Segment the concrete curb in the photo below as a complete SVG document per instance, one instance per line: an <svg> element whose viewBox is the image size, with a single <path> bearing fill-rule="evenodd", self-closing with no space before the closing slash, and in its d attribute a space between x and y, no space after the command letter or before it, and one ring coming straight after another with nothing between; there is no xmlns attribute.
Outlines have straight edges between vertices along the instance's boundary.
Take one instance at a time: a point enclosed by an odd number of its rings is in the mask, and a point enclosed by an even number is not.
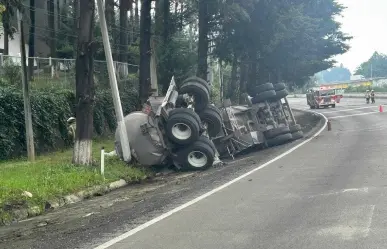
<svg viewBox="0 0 387 249"><path fill-rule="evenodd" d="M127 181L123 179L118 180L107 184L99 185L91 187L73 194L70 194L63 197L57 198L47 201L44 208L37 206L32 206L27 208L15 209L10 212L12 219L10 222L16 222L37 216L51 210L54 210L63 206L79 202L86 199L96 196L100 196L110 192L117 189L122 188L129 185Z"/></svg>

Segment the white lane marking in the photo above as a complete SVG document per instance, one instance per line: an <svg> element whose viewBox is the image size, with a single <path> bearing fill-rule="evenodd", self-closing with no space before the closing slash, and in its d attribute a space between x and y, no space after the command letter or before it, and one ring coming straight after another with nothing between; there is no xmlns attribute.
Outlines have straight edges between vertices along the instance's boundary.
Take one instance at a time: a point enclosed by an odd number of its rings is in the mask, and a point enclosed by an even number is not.
<svg viewBox="0 0 387 249"><path fill-rule="evenodd" d="M368 115L377 113L379 112L376 111L372 112L363 113L353 114L340 116L336 116L330 117L327 119L336 119L350 117L357 116Z"/></svg>
<svg viewBox="0 0 387 249"><path fill-rule="evenodd" d="M371 208L370 212L369 213L368 219L364 233L366 238L367 237L368 237L371 227L374 214L375 206L376 205L372 205Z"/></svg>
<svg viewBox="0 0 387 249"><path fill-rule="evenodd" d="M364 187L366 188L358 188L344 189L341 191L342 193L351 192L363 192L368 193L368 187Z"/></svg>
<svg viewBox="0 0 387 249"><path fill-rule="evenodd" d="M302 146L307 143L311 141L320 134L324 131L327 125L327 118L322 114L315 112L314 113L323 117L325 121L323 127L316 133L313 136L294 147L267 162L252 170L224 184L196 198L163 214L135 228L118 236L107 242L94 248L95 249L105 249L133 235L158 222L163 220L168 217L208 197L226 188L231 185L252 174L257 171L262 169L266 167L272 163L286 156Z"/></svg>
<svg viewBox="0 0 387 249"><path fill-rule="evenodd" d="M327 114L341 112L354 110L367 109L375 108L375 109L379 107L375 106L369 106L367 107L352 108L350 109L344 109L332 111L324 112L322 113Z"/></svg>

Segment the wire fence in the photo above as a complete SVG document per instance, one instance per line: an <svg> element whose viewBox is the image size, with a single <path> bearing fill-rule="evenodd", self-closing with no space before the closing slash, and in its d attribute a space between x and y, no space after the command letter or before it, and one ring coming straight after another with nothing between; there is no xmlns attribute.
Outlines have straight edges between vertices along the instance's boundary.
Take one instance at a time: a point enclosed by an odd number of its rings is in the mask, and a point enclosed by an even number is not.
<svg viewBox="0 0 387 249"><path fill-rule="evenodd" d="M33 59L32 74L28 72L28 75L32 89L47 88L56 88L75 89L75 75L76 77L75 59L51 58L30 57L32 58L27 58L27 71L30 72L29 62ZM15 56L0 54L0 76L1 84L16 85L21 83L21 56ZM136 87L136 81L139 67L136 65L119 62L114 62L114 65L118 84L125 84L126 88L130 83L131 87ZM94 70L93 74L95 86L98 88L109 88L109 78L106 61L94 60Z"/></svg>

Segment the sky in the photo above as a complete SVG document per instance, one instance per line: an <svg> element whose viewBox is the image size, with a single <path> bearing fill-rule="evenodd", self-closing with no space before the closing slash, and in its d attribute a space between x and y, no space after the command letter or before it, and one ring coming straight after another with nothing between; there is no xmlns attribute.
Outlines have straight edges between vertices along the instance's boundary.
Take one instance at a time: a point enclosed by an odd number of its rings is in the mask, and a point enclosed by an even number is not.
<svg viewBox="0 0 387 249"><path fill-rule="evenodd" d="M343 17L339 17L338 19L342 24L342 31L354 37L350 42L351 49L347 53L335 57L335 59L338 63L338 65L342 64L349 69L351 69L352 74L361 63L368 60L372 55L376 51L387 54L387 0L336 0L348 8L343 13Z"/></svg>

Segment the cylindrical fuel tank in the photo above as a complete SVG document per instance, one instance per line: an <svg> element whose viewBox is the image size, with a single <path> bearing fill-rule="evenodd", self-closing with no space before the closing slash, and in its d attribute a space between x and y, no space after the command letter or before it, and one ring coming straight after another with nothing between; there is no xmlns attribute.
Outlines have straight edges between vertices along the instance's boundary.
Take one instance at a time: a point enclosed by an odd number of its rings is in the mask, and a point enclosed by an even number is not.
<svg viewBox="0 0 387 249"><path fill-rule="evenodd" d="M160 142L160 138L154 124L154 120L146 114L142 112L133 112L125 116L124 120L126 127L127 133L132 155L141 165L145 166L160 165L165 159L167 155L167 151L161 146ZM115 141L116 151L118 155L122 158L122 151L120 142L120 138L118 130L116 130L115 137ZM146 123L146 129L144 133L140 127Z"/></svg>

